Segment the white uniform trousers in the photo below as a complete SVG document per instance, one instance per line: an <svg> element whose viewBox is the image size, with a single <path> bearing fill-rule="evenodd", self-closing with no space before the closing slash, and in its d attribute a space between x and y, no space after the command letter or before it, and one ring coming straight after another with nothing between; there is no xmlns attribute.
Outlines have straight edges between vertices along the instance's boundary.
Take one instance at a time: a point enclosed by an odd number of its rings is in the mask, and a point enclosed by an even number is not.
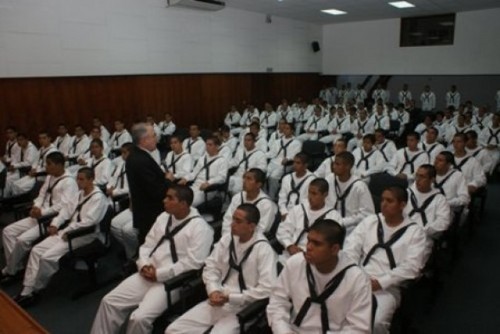
<svg viewBox="0 0 500 334"><path fill-rule="evenodd" d="M149 281L142 277L139 273L136 273L126 279L102 299L91 330L91 334L105 334L121 333L120 328L124 323L130 311L134 310L130 315L126 332L132 334L151 333L153 328L153 321L167 309L167 295L163 283ZM179 300L179 295L178 290L171 294L173 304Z"/></svg>
<svg viewBox="0 0 500 334"><path fill-rule="evenodd" d="M23 194L28 192L32 189L35 184L37 178L27 175L13 182L11 192L12 190L12 196L15 196Z"/></svg>
<svg viewBox="0 0 500 334"><path fill-rule="evenodd" d="M192 207L197 207L205 202L205 200L210 200L214 198L216 194L216 192L214 191L207 193L205 197L205 192L199 189L199 185L194 185L190 188L193 190L193 200Z"/></svg>
<svg viewBox="0 0 500 334"><path fill-rule="evenodd" d="M51 277L59 270L59 259L65 255L69 250L68 242L64 240L58 235L48 237L38 244L34 246L30 254L23 282L24 287L29 287L36 291L38 291L46 287L49 282ZM74 249L90 243L96 238L96 235L88 235L74 239L72 242Z"/></svg>
<svg viewBox="0 0 500 334"><path fill-rule="evenodd" d="M362 139L358 139L356 136L352 138L348 141L347 147L347 151L352 152L353 152L355 148L362 147Z"/></svg>
<svg viewBox="0 0 500 334"><path fill-rule="evenodd" d="M13 195L13 186L14 182L20 179L19 171L15 170L17 171L7 173L5 185L3 192L3 197L5 198L12 197Z"/></svg>
<svg viewBox="0 0 500 334"><path fill-rule="evenodd" d="M5 227L2 234L2 237L4 252L6 259L6 266L2 272L6 274L13 275L18 271L23 268L23 260L24 258L31 248L34 241L39 238L40 234L37 220L31 217L27 217Z"/></svg>
<svg viewBox="0 0 500 334"><path fill-rule="evenodd" d="M396 310L399 305L400 299L400 294L398 288L393 288L388 290L379 290L373 293L376 298L377 302L377 307L375 315L373 334L388 334L390 329L392 319L394 314Z"/></svg>
<svg viewBox="0 0 500 334"><path fill-rule="evenodd" d="M339 133L337 134L332 134L324 136L319 139L319 141L324 143L327 144L332 144L336 142L337 140L343 136L343 135Z"/></svg>
<svg viewBox="0 0 500 334"><path fill-rule="evenodd" d="M201 333L205 332L209 327L214 326L211 331L211 333L224 334L238 334L240 326L236 314L240 309L231 306L227 304L222 307L211 306L208 301L204 301L195 306L175 321L166 329L165 334L183 334Z"/></svg>
<svg viewBox="0 0 500 334"><path fill-rule="evenodd" d="M126 209L113 218L111 224L111 233L116 240L124 247L127 259L131 259L137 254L138 246L138 230L133 227L133 218L131 209Z"/></svg>

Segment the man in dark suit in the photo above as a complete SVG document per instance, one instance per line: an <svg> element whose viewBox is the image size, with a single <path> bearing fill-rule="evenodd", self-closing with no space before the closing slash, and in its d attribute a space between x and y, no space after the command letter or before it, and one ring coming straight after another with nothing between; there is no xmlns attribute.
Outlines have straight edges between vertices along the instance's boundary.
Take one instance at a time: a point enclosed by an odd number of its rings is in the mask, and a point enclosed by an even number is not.
<svg viewBox="0 0 500 334"><path fill-rule="evenodd" d="M133 218L133 226L139 231L138 238L139 244L144 243L145 237L159 214L163 212L163 201L168 185L164 172L160 167L160 156L156 146L157 141L153 126L143 123L138 123L132 129L132 135L135 146L126 162L127 177L129 185Z"/></svg>

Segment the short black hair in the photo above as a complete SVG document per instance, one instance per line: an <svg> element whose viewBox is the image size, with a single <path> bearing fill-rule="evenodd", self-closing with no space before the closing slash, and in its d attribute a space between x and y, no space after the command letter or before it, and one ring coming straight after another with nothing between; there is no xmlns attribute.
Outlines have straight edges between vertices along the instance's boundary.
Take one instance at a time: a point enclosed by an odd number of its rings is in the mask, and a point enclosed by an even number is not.
<svg viewBox="0 0 500 334"><path fill-rule="evenodd" d="M454 154L449 151L443 151L438 154L438 155L442 155L445 159L448 164L453 164L455 160L454 159Z"/></svg>
<svg viewBox="0 0 500 334"><path fill-rule="evenodd" d="M376 139L374 134L365 134L363 137L363 141L365 140L369 140L373 145L376 141Z"/></svg>
<svg viewBox="0 0 500 334"><path fill-rule="evenodd" d="M319 191L319 192L323 194L328 193L329 189L329 185L327 181L323 178L315 178L309 185L309 187L316 187Z"/></svg>
<svg viewBox="0 0 500 334"><path fill-rule="evenodd" d="M419 133L414 131L411 131L407 133L406 138L408 139L410 137L414 137L418 142L420 139L420 135Z"/></svg>
<svg viewBox="0 0 500 334"><path fill-rule="evenodd" d="M131 152L134 146L133 143L129 142L125 142L127 143L122 144L121 149L124 149L128 151L129 152Z"/></svg>
<svg viewBox="0 0 500 334"><path fill-rule="evenodd" d="M230 130L229 126L225 125L223 125L222 127L221 125L220 131L226 133L230 132Z"/></svg>
<svg viewBox="0 0 500 334"><path fill-rule="evenodd" d="M266 180L266 175L261 169L257 168L251 168L245 173L251 173L256 181L262 184L263 186Z"/></svg>
<svg viewBox="0 0 500 334"><path fill-rule="evenodd" d="M352 167L354 165L355 159L352 153L347 151L345 151L338 153L335 157L335 159L339 159L344 161L348 165Z"/></svg>
<svg viewBox="0 0 500 334"><path fill-rule="evenodd" d="M102 149L104 146L103 142L100 138L96 138L92 140L90 144L93 145L91 144L96 144L100 146Z"/></svg>
<svg viewBox="0 0 500 334"><path fill-rule="evenodd" d="M260 219L260 212L256 205L249 203L244 203L239 205L236 209L237 210L241 210L245 212L245 217L248 222L252 223L257 225L259 223Z"/></svg>
<svg viewBox="0 0 500 334"><path fill-rule="evenodd" d="M419 168L424 169L429 177L431 178L435 178L436 176L436 170L434 166L430 164L424 164L419 167Z"/></svg>
<svg viewBox="0 0 500 334"><path fill-rule="evenodd" d="M220 139L216 136L211 135L211 136L208 137L205 141L205 142L212 141L216 146L220 146L221 144L221 143Z"/></svg>
<svg viewBox="0 0 500 334"><path fill-rule="evenodd" d="M346 233L345 228L336 221L331 219L320 219L315 221L310 228L310 231L314 231L322 235L325 239L330 245L338 244L342 249Z"/></svg>
<svg viewBox="0 0 500 334"><path fill-rule="evenodd" d="M408 202L408 193L405 187L398 185L392 185L387 187L382 191L387 191L391 192L396 199L400 202Z"/></svg>
<svg viewBox="0 0 500 334"><path fill-rule="evenodd" d="M253 141L255 142L256 138L256 137L253 133L249 132L245 134L245 137L249 136L252 140Z"/></svg>
<svg viewBox="0 0 500 334"><path fill-rule="evenodd" d="M52 152L47 155L46 160L48 160L57 165L64 166L65 164L65 160L64 156L61 152L57 151L53 152Z"/></svg>
<svg viewBox="0 0 500 334"><path fill-rule="evenodd" d="M176 198L181 202L186 202L189 207L192 205L194 196L193 190L188 186L184 185L174 184L169 187L169 189L172 189L175 193Z"/></svg>
<svg viewBox="0 0 500 334"><path fill-rule="evenodd" d="M471 139L475 140L478 139L478 135L476 131L472 130L470 130L465 133L467 138L467 139Z"/></svg>
<svg viewBox="0 0 500 334"><path fill-rule="evenodd" d="M309 161L309 156L304 152L299 152L293 157L299 159L302 163L308 165Z"/></svg>
<svg viewBox="0 0 500 334"><path fill-rule="evenodd" d="M86 179L93 179L95 178L95 174L93 169L89 167L83 167L78 170L78 174L82 174L85 175Z"/></svg>

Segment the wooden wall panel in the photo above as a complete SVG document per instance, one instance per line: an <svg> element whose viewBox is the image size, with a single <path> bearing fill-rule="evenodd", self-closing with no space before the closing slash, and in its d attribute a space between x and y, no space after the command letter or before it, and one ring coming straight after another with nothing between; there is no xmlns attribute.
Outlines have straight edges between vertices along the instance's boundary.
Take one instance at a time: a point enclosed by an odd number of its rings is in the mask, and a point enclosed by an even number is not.
<svg viewBox="0 0 500 334"><path fill-rule="evenodd" d="M114 120L121 119L128 125L135 121L144 119L147 114L151 114L159 121L166 111L172 113L177 124L182 127L186 127L192 122L198 122L202 128L214 128L219 125L231 105L236 105L240 109L243 101L251 101L260 109L267 100L275 106L284 98L294 102L299 97L309 100L317 94L324 83L334 82L334 77L324 77L317 74L188 74L182 75L128 76L6 79L0 79L0 124L3 128L8 125L14 125L20 130L35 138L39 129L48 129L54 136L57 123L66 123L71 129L79 122L89 129L92 117L99 116L111 131ZM4 137L0 141L3 148Z"/></svg>

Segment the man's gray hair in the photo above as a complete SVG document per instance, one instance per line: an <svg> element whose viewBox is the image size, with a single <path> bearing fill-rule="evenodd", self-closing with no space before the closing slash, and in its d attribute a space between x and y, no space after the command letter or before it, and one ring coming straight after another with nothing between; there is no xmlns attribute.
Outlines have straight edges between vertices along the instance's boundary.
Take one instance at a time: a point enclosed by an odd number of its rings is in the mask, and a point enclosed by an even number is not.
<svg viewBox="0 0 500 334"><path fill-rule="evenodd" d="M147 133L148 124L144 123L138 123L133 126L131 131L133 142L136 145L138 145L141 139L145 137Z"/></svg>

